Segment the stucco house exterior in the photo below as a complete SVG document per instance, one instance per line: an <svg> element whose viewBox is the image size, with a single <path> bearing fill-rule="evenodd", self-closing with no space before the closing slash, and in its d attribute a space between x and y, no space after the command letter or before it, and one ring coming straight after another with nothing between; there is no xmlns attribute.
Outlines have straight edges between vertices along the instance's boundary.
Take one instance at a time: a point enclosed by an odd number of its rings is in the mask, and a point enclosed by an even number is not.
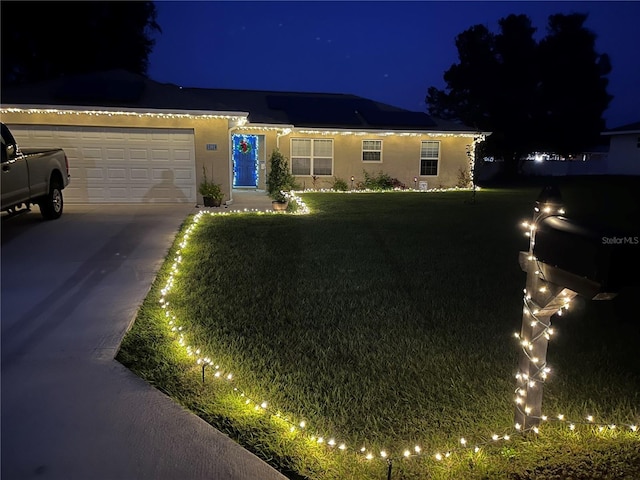
<svg viewBox="0 0 640 480"><path fill-rule="evenodd" d="M412 188L454 187L459 183L461 173L469 170L469 153L486 134L458 124L434 119L424 113L409 111L353 95L339 94L188 88L156 82L145 77L124 71L111 71L56 79L41 83L3 89L0 108L2 119L12 130L19 143L25 146L52 146L65 148L71 166L71 184L65 192L65 201L72 203L199 202L198 187L204 172L223 188L226 202L232 203L234 190L243 189L265 190L269 155L276 147L286 156L298 184L306 188L330 188L336 179L362 181L365 170L371 174L384 173Z"/></svg>

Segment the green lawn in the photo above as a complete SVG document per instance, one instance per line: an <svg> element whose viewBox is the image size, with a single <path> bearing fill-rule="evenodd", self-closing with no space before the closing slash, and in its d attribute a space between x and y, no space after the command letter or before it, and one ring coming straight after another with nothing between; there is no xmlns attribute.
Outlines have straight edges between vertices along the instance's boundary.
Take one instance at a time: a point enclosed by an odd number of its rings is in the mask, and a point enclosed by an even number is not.
<svg viewBox="0 0 640 480"><path fill-rule="evenodd" d="M392 458L392 478L632 478L640 476L640 437L623 426L640 421L640 359L637 354L640 323L628 314L639 290L630 289L609 303L577 298L566 316L552 319L558 333L549 346L548 362L554 371L545 386L544 412L582 421L588 413L605 422L621 424L615 431L582 425L574 431L558 423L544 427L536 441L513 434L515 373L519 348L512 334L520 329L525 275L518 266L518 252L529 247L519 223L530 218L538 188L480 190L473 205L470 192L355 194L308 193L302 196L313 212L309 216L248 214L205 216L190 231L187 245L179 245L192 221L188 219L117 357L121 362L294 479L385 479ZM589 183L564 188L568 215L627 226L634 221L638 209L626 187L595 194ZM174 281L164 310L158 301L169 277ZM213 364L205 368L205 383L195 357L211 357ZM626 198L627 204L611 216L606 204ZM190 356L176 341L179 334L199 355ZM403 459L403 452L419 444L420 454ZM182 255L178 273L170 277L176 253ZM510 440L491 441L491 435L512 435ZM451 456L438 462L433 455L453 451ZM232 373L232 381L215 378L216 365L222 378ZM458 441L462 436L469 441L464 449ZM171 326L165 310L176 316ZM299 421L307 424L300 434Z"/></svg>

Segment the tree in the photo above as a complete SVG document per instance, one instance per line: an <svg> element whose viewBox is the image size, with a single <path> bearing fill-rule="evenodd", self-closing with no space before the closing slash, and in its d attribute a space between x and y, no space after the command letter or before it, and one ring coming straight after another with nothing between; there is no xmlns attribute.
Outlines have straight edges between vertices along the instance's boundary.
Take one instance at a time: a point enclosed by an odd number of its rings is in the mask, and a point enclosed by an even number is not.
<svg viewBox="0 0 640 480"><path fill-rule="evenodd" d="M276 148L273 151L270 157L270 167L266 182L268 195L276 201L281 202L286 201L286 197L283 192L285 192L295 188L295 178L290 172L287 158Z"/></svg>
<svg viewBox="0 0 640 480"><path fill-rule="evenodd" d="M612 71L608 55L600 55L595 52L595 43L596 35L582 26L588 17L582 13L570 15L552 15L549 19L548 35L540 42L539 47L541 63L540 77L541 93L540 132L543 142L540 149L556 151L561 154L571 154L582 148L595 144L606 125L601 115L607 108L612 98L607 92L608 79L605 77Z"/></svg>
<svg viewBox="0 0 640 480"><path fill-rule="evenodd" d="M155 42L152 38L153 32L162 32L156 21L156 9L153 2L135 1L26 2L5 0L0 3L1 25L1 51L2 85L8 85L53 78L63 75L120 68L145 75L148 67L148 58Z"/></svg>
<svg viewBox="0 0 640 480"><path fill-rule="evenodd" d="M491 116L495 135L490 135L487 147L498 153L501 158L518 158L536 148L531 134L535 126L535 112L538 108L537 87L537 73L540 69L536 43L533 37L536 29L532 27L530 19L525 15L511 15L499 21L500 33L495 36L495 50L498 61L495 86L497 90ZM518 164L512 161L511 166Z"/></svg>
<svg viewBox="0 0 640 480"><path fill-rule="evenodd" d="M606 93L607 81L606 76L611 69L607 55L597 54L595 50L595 35L584 27L585 14L550 15L547 36L538 43L534 38L535 29L526 15L510 15L499 20L500 32L494 35L483 25L473 26L456 37L459 63L452 65L444 74L445 90L429 87L426 99L429 113L434 116L449 119L454 119L480 130L493 132L481 147L483 154L505 160L506 173L514 174L523 155L533 151L549 151L563 154L576 153L594 144L605 125L602 116L612 97Z"/></svg>
<svg viewBox="0 0 640 480"><path fill-rule="evenodd" d="M497 62L494 52L494 38L484 25L476 25L457 36L455 42L459 53L460 63L452 65L449 70L445 72L444 77L450 92L441 91L431 86L428 91L427 102L430 107L430 114L440 118L456 119L482 130L491 125L489 114L495 95L495 80L493 76L496 72ZM485 112L479 116L477 112Z"/></svg>

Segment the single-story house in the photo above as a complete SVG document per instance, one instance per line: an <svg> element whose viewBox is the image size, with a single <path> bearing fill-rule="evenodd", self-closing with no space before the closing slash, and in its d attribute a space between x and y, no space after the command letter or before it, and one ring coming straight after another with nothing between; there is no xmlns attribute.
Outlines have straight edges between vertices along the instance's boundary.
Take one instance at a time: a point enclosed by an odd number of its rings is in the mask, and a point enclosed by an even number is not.
<svg viewBox="0 0 640 480"><path fill-rule="evenodd" d="M633 123L610 129L601 134L610 138L608 157L607 160L609 169L609 173L623 175L640 175L640 121Z"/></svg>
<svg viewBox="0 0 640 480"><path fill-rule="evenodd" d="M27 146L51 146L64 148L70 161L71 183L65 193L65 201L72 203L199 202L198 187L204 173L222 186L227 201L233 201L233 191L239 189L265 190L269 155L276 147L286 156L298 184L306 188L330 188L336 179L362 181L364 171L374 175L382 172L412 188L454 187L459 184L462 173L469 171L470 154L487 133L354 95L340 94L191 88L156 82L143 76L119 70L58 78L48 81L2 89L0 113L20 144Z"/></svg>

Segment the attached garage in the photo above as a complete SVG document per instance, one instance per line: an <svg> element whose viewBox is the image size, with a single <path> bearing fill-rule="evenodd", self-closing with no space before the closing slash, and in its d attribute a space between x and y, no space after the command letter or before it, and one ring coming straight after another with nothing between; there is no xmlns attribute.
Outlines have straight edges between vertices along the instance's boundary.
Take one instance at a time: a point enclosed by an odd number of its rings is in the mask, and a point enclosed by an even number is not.
<svg viewBox="0 0 640 480"><path fill-rule="evenodd" d="M65 203L196 203L195 141L193 129L110 127L46 125L24 125L8 124L20 144L31 147L62 147L67 154L70 163L71 183L64 193Z"/></svg>

